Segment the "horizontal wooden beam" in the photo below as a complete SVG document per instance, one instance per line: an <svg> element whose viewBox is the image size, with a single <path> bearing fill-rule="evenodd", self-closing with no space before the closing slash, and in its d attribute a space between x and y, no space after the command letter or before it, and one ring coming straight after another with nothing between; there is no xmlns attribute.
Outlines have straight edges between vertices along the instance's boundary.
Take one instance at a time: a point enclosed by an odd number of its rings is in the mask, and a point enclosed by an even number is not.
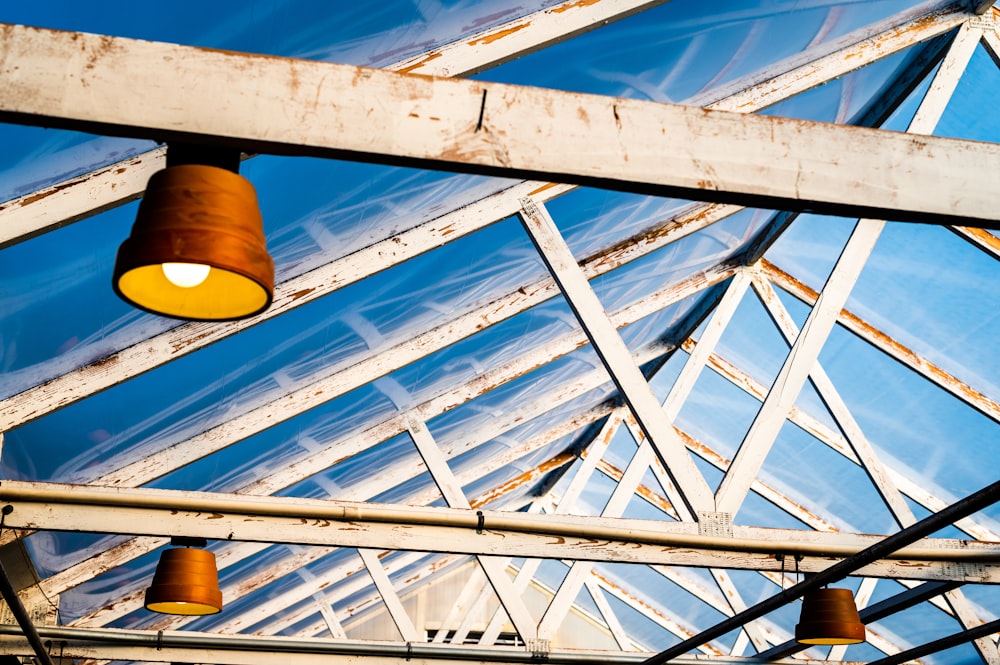
<svg viewBox="0 0 1000 665"><path fill-rule="evenodd" d="M781 570L777 553L802 555L799 570L814 573L881 540L879 536L734 526L730 535L705 535L695 523L482 511L315 500L287 497L254 497L170 490L102 488L4 480L0 489L0 500L13 508L6 517L7 526L16 529L204 537L211 540L268 542L504 556L656 564L670 564L758 570ZM1000 583L1000 543L929 538L859 571L865 576Z"/></svg>
<svg viewBox="0 0 1000 665"><path fill-rule="evenodd" d="M1000 207L991 175L1000 171L1000 145L828 124L468 80L444 79L356 67L2 24L0 28L0 87L0 120L162 140L185 140L236 146L248 151L321 156L513 177L523 177L704 200L843 215L1000 228Z"/></svg>

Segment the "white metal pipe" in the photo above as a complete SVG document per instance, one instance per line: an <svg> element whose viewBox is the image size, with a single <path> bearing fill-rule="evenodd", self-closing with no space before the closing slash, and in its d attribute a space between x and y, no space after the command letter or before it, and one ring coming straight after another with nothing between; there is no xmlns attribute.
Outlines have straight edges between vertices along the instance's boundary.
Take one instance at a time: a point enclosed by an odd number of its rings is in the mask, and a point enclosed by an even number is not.
<svg viewBox="0 0 1000 665"><path fill-rule="evenodd" d="M795 554L832 557L852 556L871 543L856 544L783 541L756 538L709 536L695 532L698 526L649 520L613 520L563 515L537 515L496 511L481 511L281 497L259 497L164 490L109 488L0 480L0 500L15 506L7 521L10 526L18 526L17 502L52 505L78 505L231 515L330 521L385 523L562 536L595 540L637 543L662 546L776 554ZM996 562L998 554L996 546L942 548L938 543L899 549L887 558L933 561L973 561ZM150 535L157 535L154 522L149 521Z"/></svg>

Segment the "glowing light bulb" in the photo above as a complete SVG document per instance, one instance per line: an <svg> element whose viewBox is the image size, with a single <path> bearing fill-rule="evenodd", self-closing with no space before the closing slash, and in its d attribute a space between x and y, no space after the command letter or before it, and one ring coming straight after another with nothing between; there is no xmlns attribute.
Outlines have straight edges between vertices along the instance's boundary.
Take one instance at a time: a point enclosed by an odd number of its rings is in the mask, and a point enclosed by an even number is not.
<svg viewBox="0 0 1000 665"><path fill-rule="evenodd" d="M181 263L164 263L162 266L163 273L168 280L175 285L184 288L191 288L200 285L207 277L210 271L210 266L201 264Z"/></svg>

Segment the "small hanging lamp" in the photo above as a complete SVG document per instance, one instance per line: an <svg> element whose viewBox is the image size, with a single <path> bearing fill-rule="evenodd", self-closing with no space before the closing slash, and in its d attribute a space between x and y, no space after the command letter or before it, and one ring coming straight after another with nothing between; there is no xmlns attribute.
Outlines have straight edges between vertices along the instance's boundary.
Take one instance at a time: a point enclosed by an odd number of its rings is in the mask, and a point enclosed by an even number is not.
<svg viewBox="0 0 1000 665"><path fill-rule="evenodd" d="M130 235L119 248L113 278L113 288L120 297L136 307L160 315L189 320L221 321L248 317L266 310L273 298L274 266L266 248L262 219L253 185L238 173L239 152L172 143L167 149L167 167L151 176Z"/></svg>
<svg viewBox="0 0 1000 665"><path fill-rule="evenodd" d="M193 547L179 547L163 551L155 571L151 586L146 591L144 604L147 609L159 613L181 615L204 615L218 613L222 608L222 596L219 586L215 555L210 551ZM204 546L204 540L174 539L171 544L196 545Z"/></svg>
<svg viewBox="0 0 1000 665"><path fill-rule="evenodd" d="M865 625L861 622L855 603L853 594L849 589L833 588L822 588L806 594L803 598L800 620L795 629L795 640L802 644L825 645L834 645L857 644L865 641L866 637Z"/></svg>

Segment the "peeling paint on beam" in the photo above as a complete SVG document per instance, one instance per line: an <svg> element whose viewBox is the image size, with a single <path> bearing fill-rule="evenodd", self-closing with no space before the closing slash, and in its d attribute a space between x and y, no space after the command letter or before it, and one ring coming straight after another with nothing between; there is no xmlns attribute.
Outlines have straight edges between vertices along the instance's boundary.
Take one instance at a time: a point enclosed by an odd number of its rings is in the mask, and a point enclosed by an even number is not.
<svg viewBox="0 0 1000 665"><path fill-rule="evenodd" d="M1000 228L1000 214L989 176L1000 169L1000 146L938 137L903 135L891 132L499 84L411 75L333 64L227 52L117 38L2 25L5 52L0 60L0 82L8 91L0 101L0 116L10 121L165 140L200 140L260 152L322 156L512 177L523 177L727 203L890 219ZM73 77L64 76L64 65L83 51L94 66ZM488 93L483 131L478 131L483 91ZM149 65L139 69L119 66L138 58ZM140 84L146 93L137 97L127 92Z"/></svg>
<svg viewBox="0 0 1000 665"><path fill-rule="evenodd" d="M1000 238L986 230L977 228L952 226L948 228L957 235L993 257L995 259L1000 260Z"/></svg>
<svg viewBox="0 0 1000 665"><path fill-rule="evenodd" d="M972 406L995 421L1000 423L1000 404L940 368L851 312L842 309L837 321L859 337ZM818 296L817 292L770 262L762 259L761 266L764 274L777 285L810 306L814 305Z"/></svg>

